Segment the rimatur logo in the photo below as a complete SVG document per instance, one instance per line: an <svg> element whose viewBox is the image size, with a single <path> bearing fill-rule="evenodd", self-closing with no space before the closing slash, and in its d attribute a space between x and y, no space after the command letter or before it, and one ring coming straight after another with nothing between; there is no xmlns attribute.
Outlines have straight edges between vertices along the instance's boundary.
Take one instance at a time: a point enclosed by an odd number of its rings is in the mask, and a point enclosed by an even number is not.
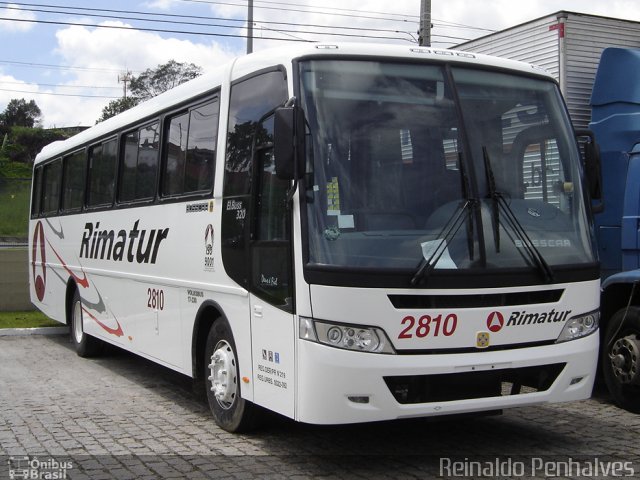
<svg viewBox="0 0 640 480"><path fill-rule="evenodd" d="M494 311L488 315L486 324L489 331L495 333L500 331L504 325L504 317L500 312Z"/></svg>
<svg viewBox="0 0 640 480"><path fill-rule="evenodd" d="M32 244L32 274L35 292L39 301L42 301L45 295L46 287L46 265L45 242L44 230L41 221L38 221L34 230Z"/></svg>

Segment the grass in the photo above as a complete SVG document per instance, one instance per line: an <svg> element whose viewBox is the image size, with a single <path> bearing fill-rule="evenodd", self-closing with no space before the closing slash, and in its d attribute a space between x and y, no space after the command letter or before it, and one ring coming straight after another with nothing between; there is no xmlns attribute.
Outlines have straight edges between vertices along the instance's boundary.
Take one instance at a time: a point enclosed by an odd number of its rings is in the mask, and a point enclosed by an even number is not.
<svg viewBox="0 0 640 480"><path fill-rule="evenodd" d="M50 319L41 312L39 311L21 311L19 312L0 312L0 329L5 328L27 328L44 327L63 326L63 324Z"/></svg>
<svg viewBox="0 0 640 480"><path fill-rule="evenodd" d="M30 185L29 181L13 179L2 180L0 183L0 236L13 236L27 238L29 213Z"/></svg>

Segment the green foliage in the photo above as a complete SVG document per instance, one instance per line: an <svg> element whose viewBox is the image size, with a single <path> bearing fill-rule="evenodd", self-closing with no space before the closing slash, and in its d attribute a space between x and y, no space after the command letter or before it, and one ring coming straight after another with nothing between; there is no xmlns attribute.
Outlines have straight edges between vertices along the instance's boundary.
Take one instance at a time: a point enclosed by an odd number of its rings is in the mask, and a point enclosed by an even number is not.
<svg viewBox="0 0 640 480"><path fill-rule="evenodd" d="M165 64L158 65L155 69L147 69L137 77L131 79L130 87L131 95L141 101L146 100L156 96L189 80L196 78L202 74L202 68L192 63L188 64L171 60Z"/></svg>
<svg viewBox="0 0 640 480"><path fill-rule="evenodd" d="M13 127L18 126L32 128L41 124L42 112L33 99L28 102L23 98L21 99L12 99L8 104L4 112L0 116L0 123L7 127Z"/></svg>
<svg viewBox="0 0 640 480"><path fill-rule="evenodd" d="M0 177L7 179L26 179L32 177L32 166L28 164L20 162L14 162L8 161L0 164Z"/></svg>
<svg viewBox="0 0 640 480"><path fill-rule="evenodd" d="M25 238L28 236L28 227L30 196L30 179L4 179L0 178L0 236L7 236Z"/></svg>
<svg viewBox="0 0 640 480"><path fill-rule="evenodd" d="M97 119L96 123L106 120L133 107L138 104L185 82L202 75L202 68L194 64L181 63L171 60L165 64L162 64L153 69L148 69L143 72L137 77L131 77L129 89L132 94L125 98L113 100L103 108L101 117Z"/></svg>
<svg viewBox="0 0 640 480"><path fill-rule="evenodd" d="M71 135L63 130L53 129L32 128L17 126L12 127L7 135L7 141L0 153L0 163L4 157L4 161L15 162L20 162L28 164L32 164L38 152L46 145L54 141L61 140L68 138ZM1 176L3 171L0 171Z"/></svg>
<svg viewBox="0 0 640 480"><path fill-rule="evenodd" d="M63 326L63 324L50 319L41 312L39 311L23 311L19 312L0 312L0 328L29 328L44 327Z"/></svg>
<svg viewBox="0 0 640 480"><path fill-rule="evenodd" d="M103 108L101 116L95 123L99 123L127 110L133 107L139 103L139 99L132 97L127 97L110 101L108 105Z"/></svg>

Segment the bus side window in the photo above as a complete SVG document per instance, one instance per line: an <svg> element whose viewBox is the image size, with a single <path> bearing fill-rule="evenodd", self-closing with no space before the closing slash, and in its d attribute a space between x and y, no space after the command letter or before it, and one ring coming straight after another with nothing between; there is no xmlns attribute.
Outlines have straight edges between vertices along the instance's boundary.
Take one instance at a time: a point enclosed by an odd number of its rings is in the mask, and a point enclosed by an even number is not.
<svg viewBox="0 0 640 480"><path fill-rule="evenodd" d="M216 100L191 110L190 115L188 139L186 157L185 179L184 186L185 193L211 190L213 184L219 111L219 104L217 98Z"/></svg>
<svg viewBox="0 0 640 480"><path fill-rule="evenodd" d="M264 125L258 124L264 116L285 102L288 97L285 75L283 71L278 69L247 78L232 85L230 94L229 117L227 136L227 148L225 161L221 233L222 239L221 245L223 264L230 277L243 286L248 286L250 271L249 255L250 219L254 217L252 195L256 194L255 187L252 183L253 165L256 155L253 149L254 145L260 145L269 141L262 138L265 132Z"/></svg>
<svg viewBox="0 0 640 480"><path fill-rule="evenodd" d="M87 206L92 207L111 205L113 201L115 183L117 160L117 140L113 139L92 147L89 151L89 178L87 200Z"/></svg>
<svg viewBox="0 0 640 480"><path fill-rule="evenodd" d="M121 178L118 199L122 202L151 199L155 196L158 160L159 154L159 122L155 122L136 131L127 133L124 138L124 149L122 161Z"/></svg>
<svg viewBox="0 0 640 480"><path fill-rule="evenodd" d="M163 196L171 196L183 194L184 175L189 119L188 112L172 117L168 123L168 132L165 136L165 157L163 167L163 185L162 190Z"/></svg>
<svg viewBox="0 0 640 480"><path fill-rule="evenodd" d="M35 168L34 172L33 183L32 199L31 208L31 217L33 218L38 217L41 211L42 191L42 180L43 168L40 166Z"/></svg>
<svg viewBox="0 0 640 480"><path fill-rule="evenodd" d="M285 102L287 98L287 89L283 71L272 71L248 79L233 85L231 90L225 171L224 196L249 194L252 157L252 144L258 122L262 116Z"/></svg>
<svg viewBox="0 0 640 480"><path fill-rule="evenodd" d="M83 150L64 157L63 163L63 186L62 209L66 212L80 210L84 203L84 191L86 167L86 162L85 151Z"/></svg>
<svg viewBox="0 0 640 480"><path fill-rule="evenodd" d="M253 226L251 289L258 296L287 311L292 310L292 300L290 228L290 216L286 200L290 182L276 177L273 138L273 115L257 128L259 132L256 136L255 155L255 211Z"/></svg>
<svg viewBox="0 0 640 480"><path fill-rule="evenodd" d="M193 108L188 112L181 113L169 119L165 139L165 143L162 179L162 196L175 196L200 192L210 192L213 185L219 110L219 102L216 98L214 101Z"/></svg>
<svg viewBox="0 0 640 480"><path fill-rule="evenodd" d="M41 208L41 213L45 215L51 215L57 213L60 205L60 201L62 172L62 159L57 159L44 167L43 194Z"/></svg>

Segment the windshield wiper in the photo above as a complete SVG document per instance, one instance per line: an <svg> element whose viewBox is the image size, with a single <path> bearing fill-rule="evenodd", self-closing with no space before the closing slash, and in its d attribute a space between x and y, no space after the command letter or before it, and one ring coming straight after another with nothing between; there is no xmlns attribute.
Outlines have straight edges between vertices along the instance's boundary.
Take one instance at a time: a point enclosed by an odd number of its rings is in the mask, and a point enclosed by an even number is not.
<svg viewBox="0 0 640 480"><path fill-rule="evenodd" d="M468 200L472 198L470 182L467 172L462 152L459 152L458 157L458 162L461 176L462 190L464 198ZM469 259L472 261L474 257L474 249L473 226L473 220L471 215L467 215L466 230L467 235L468 253ZM472 205L476 208L480 203L474 200Z"/></svg>
<svg viewBox="0 0 640 480"><path fill-rule="evenodd" d="M497 253L500 249L499 230L499 212L502 211L506 219L506 223L522 243L530 258L542 273L548 283L551 283L554 279L554 275L553 271L529 237L526 231L509 205L501 192L497 191L493 172L487 148L483 146L483 154L489 192L489 196L492 200L492 217L494 233L494 239Z"/></svg>
<svg viewBox="0 0 640 480"><path fill-rule="evenodd" d="M500 251L499 204L501 195L497 192L496 187L495 179L491 165L489 155L486 146L483 146L482 148L486 179L489 192L488 196L492 201L492 221L494 241L496 252L499 253Z"/></svg>
<svg viewBox="0 0 640 480"><path fill-rule="evenodd" d="M415 286L424 278L428 276L435 267L438 261L446 250L447 243L453 238L470 214L472 207L476 202L468 198L465 202L460 204L452 216L448 221L442 230L439 236L440 240L436 246L429 258L423 257L414 275L411 280L411 285Z"/></svg>

